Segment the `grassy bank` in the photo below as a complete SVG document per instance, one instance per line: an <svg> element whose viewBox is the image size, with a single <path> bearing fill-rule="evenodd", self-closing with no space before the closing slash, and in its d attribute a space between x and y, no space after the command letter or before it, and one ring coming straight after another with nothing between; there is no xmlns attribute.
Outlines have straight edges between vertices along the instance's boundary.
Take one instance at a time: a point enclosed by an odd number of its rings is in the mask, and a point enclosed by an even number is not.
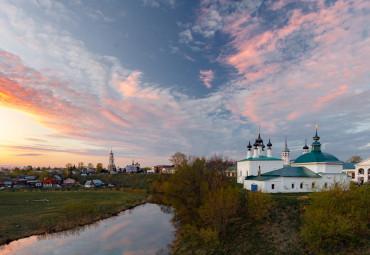
<svg viewBox="0 0 370 255"><path fill-rule="evenodd" d="M32 235L59 231L90 223L114 215L121 211L142 203L147 201L147 194L141 193L131 193L115 191L93 190L89 191L44 191L10 192L4 191L0 192L0 245L24 237Z"/></svg>

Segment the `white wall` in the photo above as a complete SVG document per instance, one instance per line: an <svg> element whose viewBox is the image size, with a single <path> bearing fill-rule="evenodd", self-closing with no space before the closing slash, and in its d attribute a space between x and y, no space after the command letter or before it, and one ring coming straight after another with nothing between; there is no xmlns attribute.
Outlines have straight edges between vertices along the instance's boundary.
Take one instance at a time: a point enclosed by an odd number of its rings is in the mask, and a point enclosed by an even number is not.
<svg viewBox="0 0 370 255"><path fill-rule="evenodd" d="M272 179L265 181L261 181L245 180L244 185L243 185L245 189L251 190L251 184L257 184L260 191L270 193L282 193L305 192L315 192L325 187L326 182L328 188L335 183L340 183L344 185L349 185L350 177L343 173L341 174L325 174L321 175L321 178L294 177L280 177ZM312 188L312 183L315 183L314 188ZM272 189L272 184L274 184L274 189ZM294 184L294 188L292 188L292 184ZM301 189L301 183L303 184Z"/></svg>
<svg viewBox="0 0 370 255"><path fill-rule="evenodd" d="M261 174L271 171L279 169L283 167L283 163L282 160L265 160L261 161L253 160L251 161L245 161L237 162L237 182L239 183L243 183L245 179L245 177L253 175L258 175L259 167L260 165L261 169Z"/></svg>
<svg viewBox="0 0 370 255"><path fill-rule="evenodd" d="M316 173L336 173L338 174L343 172L343 163L339 162L340 163L326 162L312 162L310 163L294 163L290 164L293 166L297 166L306 167L312 171Z"/></svg>

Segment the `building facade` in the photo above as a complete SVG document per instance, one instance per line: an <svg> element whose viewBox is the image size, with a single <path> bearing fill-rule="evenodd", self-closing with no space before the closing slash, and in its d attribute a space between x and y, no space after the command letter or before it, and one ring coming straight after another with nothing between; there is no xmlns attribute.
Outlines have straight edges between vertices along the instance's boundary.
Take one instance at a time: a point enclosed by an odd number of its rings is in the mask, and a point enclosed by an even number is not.
<svg viewBox="0 0 370 255"><path fill-rule="evenodd" d="M252 175L244 177L243 184L244 188L251 190L259 190L263 192L274 193L307 192L315 192L329 187L337 183L344 185L349 185L350 178L347 174L343 172L343 162L339 161L335 156L321 151L321 144L319 141L320 138L317 134L317 126L316 128L316 134L313 138L313 140L311 152L306 152L307 148L303 147L303 154L299 157L289 166L282 167L276 170L266 172L262 171L262 165L260 171L255 174L258 168L255 168ZM283 152L286 152L284 147Z"/></svg>

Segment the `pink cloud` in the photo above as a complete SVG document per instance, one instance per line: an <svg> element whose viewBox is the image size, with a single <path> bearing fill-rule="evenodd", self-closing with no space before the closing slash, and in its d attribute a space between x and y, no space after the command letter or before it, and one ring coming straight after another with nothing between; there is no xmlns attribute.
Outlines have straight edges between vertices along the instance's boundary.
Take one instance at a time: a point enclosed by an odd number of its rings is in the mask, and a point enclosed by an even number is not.
<svg viewBox="0 0 370 255"><path fill-rule="evenodd" d="M228 103L228 109L232 109L235 116L242 116L250 121L260 123L264 122L266 126L277 125L286 125L288 121L296 121L311 113L320 112L324 107L328 107L358 91L365 90L367 61L370 57L369 49L370 37L362 38L364 25L370 22L368 15L363 14L362 8L370 8L370 3L366 1L361 1L354 3L339 0L331 5L325 5L323 1L318 2L318 11L303 14L300 10L288 10L286 15L290 19L284 26L266 30L260 27L259 17L251 17L248 11L240 10L231 13L224 13L222 17L225 23L222 31L230 36L231 40L217 60L223 64L234 67L237 71L241 78L234 83L239 94L234 94ZM315 46L295 56L295 49L285 49L295 57L293 64L283 58L281 50L281 42L290 42L296 35L305 35L310 38L309 43L314 42ZM285 7L288 2L280 1L275 3L272 9L280 9Z"/></svg>
<svg viewBox="0 0 370 255"><path fill-rule="evenodd" d="M200 70L200 78L203 82L204 84L207 88L211 88L212 87L211 82L213 81L214 77L214 71L210 70Z"/></svg>

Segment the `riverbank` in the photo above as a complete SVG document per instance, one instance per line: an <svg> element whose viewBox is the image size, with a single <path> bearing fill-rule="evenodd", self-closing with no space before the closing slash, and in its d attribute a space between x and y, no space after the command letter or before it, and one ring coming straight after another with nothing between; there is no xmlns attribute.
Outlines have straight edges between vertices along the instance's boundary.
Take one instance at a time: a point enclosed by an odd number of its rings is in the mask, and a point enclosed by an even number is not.
<svg viewBox="0 0 370 255"><path fill-rule="evenodd" d="M148 201L148 195L144 193L131 193L119 191L93 190L71 191L43 191L33 190L35 191L20 192L22 191L12 192L4 191L0 192L0 246L15 240L33 235L37 235L61 231L88 224L117 214L122 211L144 203Z"/></svg>
<svg viewBox="0 0 370 255"><path fill-rule="evenodd" d="M312 206L313 201L312 194L292 193L287 194L272 194L272 207L268 216L262 220L252 220L245 215L241 217L240 215L233 218L221 240L217 243L213 242L194 242L194 240L188 239L181 226L177 225L177 234L176 239L172 245L171 255L202 254L269 254L273 255L278 254L305 254L309 255L314 254L355 254L362 255L369 254L370 250L369 243L369 229L367 228L362 232L364 241L360 246L351 246L343 247L338 250L335 245L330 249L323 250L313 249L305 245L302 239L301 229L304 225L304 217L307 207ZM323 220L329 222L334 215L326 215ZM337 226L343 224L344 219L336 223ZM337 233L335 238L340 238L341 233ZM348 198L344 203L352 203ZM364 221L365 226L369 222ZM351 230L347 229L348 233Z"/></svg>

